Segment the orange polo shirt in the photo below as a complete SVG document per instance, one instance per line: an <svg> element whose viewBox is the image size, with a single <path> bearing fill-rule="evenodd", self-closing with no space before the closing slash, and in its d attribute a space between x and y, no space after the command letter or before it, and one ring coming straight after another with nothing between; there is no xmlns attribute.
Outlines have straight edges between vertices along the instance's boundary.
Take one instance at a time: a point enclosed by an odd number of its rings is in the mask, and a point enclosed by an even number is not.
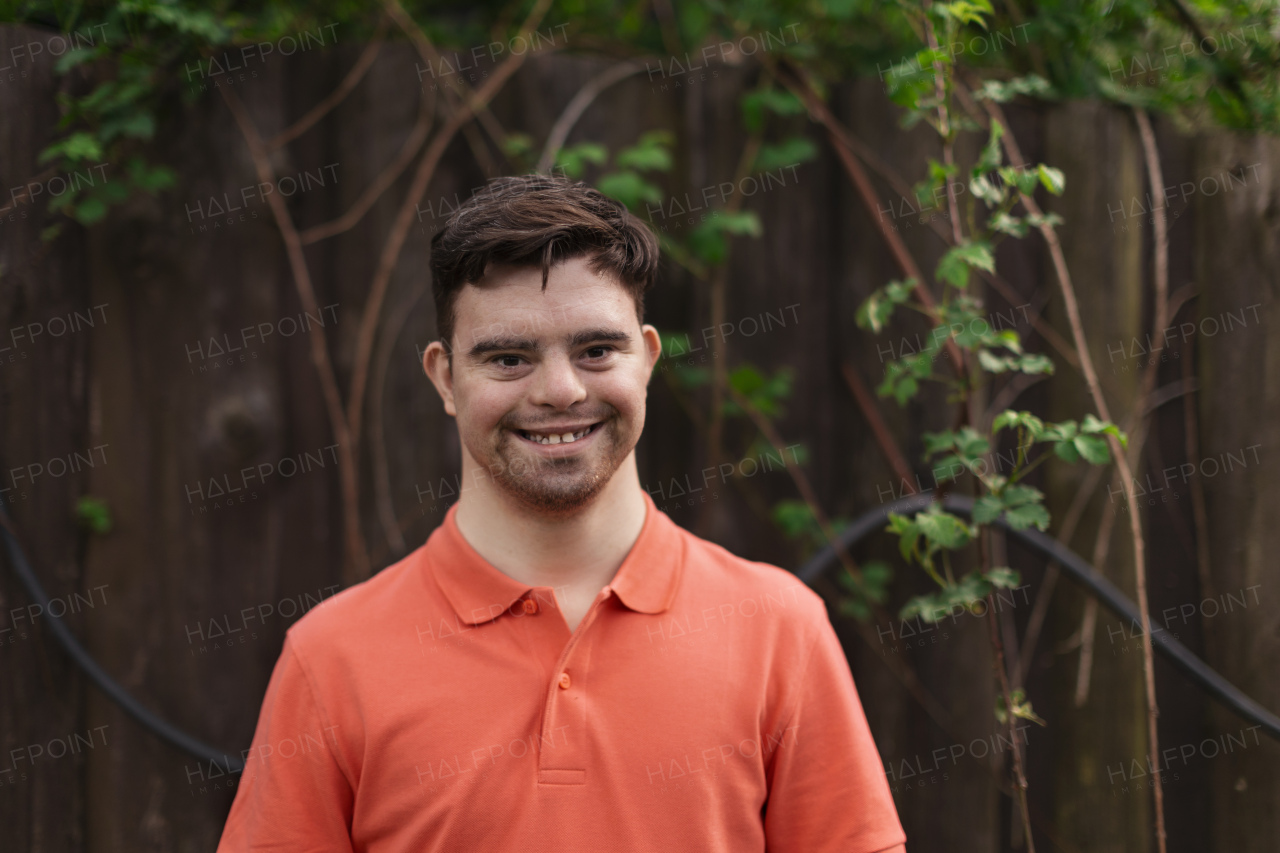
<svg viewBox="0 0 1280 853"><path fill-rule="evenodd" d="M691 851L725 853L874 853L906 841L848 666L821 598L786 570L741 558L680 528L645 495L647 516L637 542L574 632L570 632L551 588L520 584L486 562L459 533L454 505L426 543L397 564L323 602L290 628L267 690L254 738L218 851L421 853L428 851Z"/></svg>

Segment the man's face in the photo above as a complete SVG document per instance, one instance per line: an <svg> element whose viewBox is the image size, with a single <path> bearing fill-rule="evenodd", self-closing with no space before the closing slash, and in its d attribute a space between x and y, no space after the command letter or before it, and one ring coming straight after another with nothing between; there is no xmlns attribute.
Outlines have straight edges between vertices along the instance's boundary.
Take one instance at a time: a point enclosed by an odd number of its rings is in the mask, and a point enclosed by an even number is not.
<svg viewBox="0 0 1280 853"><path fill-rule="evenodd" d="M587 258L576 258L552 267L545 293L541 288L541 269L534 267L491 267L481 286L465 285L457 296L451 371L439 341L431 344L424 356L424 367L441 394L447 412L456 417L461 440L470 457L504 490L538 512L556 515L572 514L594 499L632 452L643 429L648 380L660 352L660 339L653 326L639 324L631 295L611 275L590 272Z"/></svg>

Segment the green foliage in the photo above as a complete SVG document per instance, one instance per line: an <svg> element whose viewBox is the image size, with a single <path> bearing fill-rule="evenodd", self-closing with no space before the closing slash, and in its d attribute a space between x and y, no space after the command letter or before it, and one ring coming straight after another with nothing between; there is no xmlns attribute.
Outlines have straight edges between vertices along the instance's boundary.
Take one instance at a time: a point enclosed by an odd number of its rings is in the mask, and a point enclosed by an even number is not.
<svg viewBox="0 0 1280 853"><path fill-rule="evenodd" d="M919 617L923 621L933 623L949 616L954 616L964 612L981 615L985 612L984 600L995 588L1016 588L1020 582L1017 573L1005 566L985 572L974 571L962 577L959 581L942 580L938 590L922 595L912 597L899 612L899 618L906 620Z"/></svg>
<svg viewBox="0 0 1280 853"><path fill-rule="evenodd" d="M762 145L754 165L754 172L768 172L798 165L816 158L818 151L817 147L810 139L803 137L791 137L779 143Z"/></svg>
<svg viewBox="0 0 1280 853"><path fill-rule="evenodd" d="M805 501L788 499L777 502L773 509L773 521L788 538L800 540L809 552L825 546L828 541L811 508ZM831 519L832 532L837 534L849 523L846 518ZM869 588L867 595L878 594L874 588Z"/></svg>
<svg viewBox="0 0 1280 853"><path fill-rule="evenodd" d="M804 114L804 107L800 100L793 93L767 85L743 95L740 104L743 116L744 124L749 131L757 132L763 129L767 110L783 117Z"/></svg>
<svg viewBox="0 0 1280 853"><path fill-rule="evenodd" d="M716 266L725 263L728 255L729 237L734 236L760 237L763 233L763 227L757 215L752 211L716 211L689 233L688 248L693 256L705 265Z"/></svg>
<svg viewBox="0 0 1280 853"><path fill-rule="evenodd" d="M916 285L915 278L908 278L905 282L894 280L874 292L859 308L856 317L856 322L859 327L878 333L884 329L897 306L907 303Z"/></svg>
<svg viewBox="0 0 1280 853"><path fill-rule="evenodd" d="M105 502L100 499L85 496L78 499L75 509L75 513L78 525L88 532L99 535L105 535L113 529L113 521L111 513Z"/></svg>
<svg viewBox="0 0 1280 853"><path fill-rule="evenodd" d="M555 158L555 169L562 172L569 178L580 179L584 176L588 164L603 165L608 161L608 152L606 147L598 143L592 142L584 142L577 145L563 148L558 151Z"/></svg>
<svg viewBox="0 0 1280 853"><path fill-rule="evenodd" d="M946 197L955 239L936 264L934 276L940 296L932 305L908 303L916 282L892 282L872 293L858 309L858 326L877 333L887 328L899 306L906 304L930 317L934 326L924 346L889 362L877 391L906 405L927 381L946 385L961 410L958 427L923 434L924 455L937 482L945 485L971 474L977 494L969 522L932 503L912 517L891 512L886 530L897 537L901 557L909 564L918 564L934 583L929 592L908 599L899 616L932 622L960 613L985 614L987 597L996 589L1016 588L1019 576L1011 568L979 566L957 578L951 563L966 556L989 525L1003 523L1013 530L1048 529L1051 519L1040 490L1019 481L1047 459L1102 464L1110 461L1109 437L1126 444L1120 429L1089 414L1080 422L1047 423L1028 411L1003 411L987 427L966 423L970 397L978 387L1005 373L1052 374L1053 362L1043 354L1026 352L1017 330L993 327L981 301L969 292L973 273L994 274L999 241L1027 237L1032 229L1057 224L1059 217L1031 213L1024 201L1039 191L1060 196L1065 190L1065 175L1047 163L1021 168L1006 161L1003 126L991 120L973 162L964 165L947 157L927 160L927 173L913 188L924 208ZM904 110L903 126L929 123L952 158L961 134L982 130L955 108L956 53L950 50L917 49L911 62L894 64L886 78L888 95ZM901 4L904 10L915 9L918 28L932 28L939 45L955 45L963 27L986 28L994 12L990 3L962 1L919 6ZM1051 87L1041 75L1027 74L980 84L975 97L1002 102L1021 95L1047 95ZM1042 724L1020 691L1012 691L1009 709L1003 699L995 711L1002 722L1018 716ZM999 473L991 455L1003 431L1012 431L1016 444L1011 471ZM962 366L953 377L940 372L944 346L961 355ZM850 588L848 612L866 611L866 596ZM952 185L957 176L967 176L969 193L956 194Z"/></svg>
<svg viewBox="0 0 1280 853"><path fill-rule="evenodd" d="M793 371L788 367L779 368L772 376L767 376L749 364L744 364L729 373L728 379L730 387L748 401L752 407L767 417L776 417L783 413L783 401L790 395L793 379ZM724 401L723 412L730 416L744 414L741 408L732 398Z"/></svg>
<svg viewBox="0 0 1280 853"><path fill-rule="evenodd" d="M859 580L847 572L840 572L837 576L837 581L846 594L839 602L838 609L842 615L853 617L861 621L867 621L872 617L874 606L886 603L893 578L893 569L887 562L876 560L861 565Z"/></svg>
<svg viewBox="0 0 1280 853"><path fill-rule="evenodd" d="M1042 726L1047 726L1047 722L1033 712L1030 704L1026 699L1024 689L1017 688L1010 691L1013 709L1012 713L1014 717L1028 720ZM1003 724L1009 724L1009 713L1003 695L998 695L995 711L996 719Z"/></svg>

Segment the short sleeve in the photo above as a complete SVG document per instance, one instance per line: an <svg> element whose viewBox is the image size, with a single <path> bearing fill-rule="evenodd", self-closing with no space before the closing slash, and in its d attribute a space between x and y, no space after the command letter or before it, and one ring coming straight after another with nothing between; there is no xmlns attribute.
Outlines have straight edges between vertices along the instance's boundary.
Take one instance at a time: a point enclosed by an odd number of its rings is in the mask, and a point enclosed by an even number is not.
<svg viewBox="0 0 1280 853"><path fill-rule="evenodd" d="M765 814L766 847L769 853L877 853L904 843L906 838L842 648L824 609L817 635L797 689L794 709L771 760L771 776Z"/></svg>
<svg viewBox="0 0 1280 853"><path fill-rule="evenodd" d="M292 641L288 636L274 669L262 705L251 748L244 757L245 767L216 853L241 853L245 851L352 851L350 831L354 797L352 786L337 761L337 727L330 724L316 700L310 681Z"/></svg>

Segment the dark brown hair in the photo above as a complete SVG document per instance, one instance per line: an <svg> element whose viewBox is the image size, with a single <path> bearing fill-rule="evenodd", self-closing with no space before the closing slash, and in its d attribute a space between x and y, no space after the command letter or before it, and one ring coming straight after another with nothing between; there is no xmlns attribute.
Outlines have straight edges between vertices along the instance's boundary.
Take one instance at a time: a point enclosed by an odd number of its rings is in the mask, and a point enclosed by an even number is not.
<svg viewBox="0 0 1280 853"><path fill-rule="evenodd" d="M481 281L491 263L542 267L542 287L545 291L551 266L583 255L592 258L590 269L596 273L612 273L634 298L638 320L643 320L644 294L654 284L659 258L658 240L648 226L619 202L608 197L586 183L559 176L533 175L496 178L457 208L432 240L430 264L438 334L451 357L457 295L464 285Z"/></svg>

